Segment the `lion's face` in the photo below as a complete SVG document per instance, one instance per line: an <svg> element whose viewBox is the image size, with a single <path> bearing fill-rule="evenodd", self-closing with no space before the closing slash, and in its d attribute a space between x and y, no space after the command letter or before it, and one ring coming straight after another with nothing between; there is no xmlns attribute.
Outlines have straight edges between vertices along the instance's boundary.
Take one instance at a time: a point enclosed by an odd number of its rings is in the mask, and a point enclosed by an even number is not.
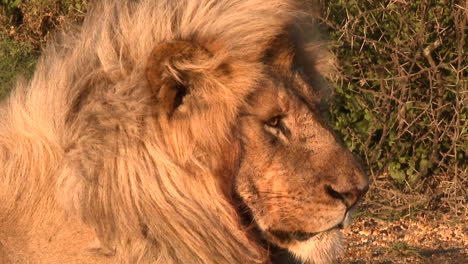
<svg viewBox="0 0 468 264"><path fill-rule="evenodd" d="M270 79L264 81L259 89L249 97L248 105L240 116L241 137L243 153L239 172L235 181L235 187L238 194L251 211L254 220L268 241L290 251L304 260L328 261L327 255L335 255L335 251L340 250L340 234L337 230L343 227L349 215L349 210L367 190L367 179L362 170L349 151L340 144L322 118L319 107L320 101L299 74L290 74L286 77L271 72Z"/></svg>

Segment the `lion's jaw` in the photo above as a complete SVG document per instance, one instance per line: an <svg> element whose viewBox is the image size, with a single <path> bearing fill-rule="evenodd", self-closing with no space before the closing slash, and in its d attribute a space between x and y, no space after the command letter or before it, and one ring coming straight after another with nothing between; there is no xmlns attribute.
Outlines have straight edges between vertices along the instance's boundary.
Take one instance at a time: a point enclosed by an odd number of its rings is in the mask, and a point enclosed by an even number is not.
<svg viewBox="0 0 468 264"><path fill-rule="evenodd" d="M287 249L297 258L307 263L321 264L324 263L330 263L339 256L342 255L343 249L343 237L341 231L337 229L332 229L332 230L323 232L305 241L300 242L290 245Z"/></svg>
<svg viewBox="0 0 468 264"><path fill-rule="evenodd" d="M348 227L351 224L355 206L347 212L344 220L340 226L320 233L305 241L301 241L291 245L287 248L296 258L308 263L322 264L331 263L335 259L343 255L344 245L344 240L342 232L340 229Z"/></svg>

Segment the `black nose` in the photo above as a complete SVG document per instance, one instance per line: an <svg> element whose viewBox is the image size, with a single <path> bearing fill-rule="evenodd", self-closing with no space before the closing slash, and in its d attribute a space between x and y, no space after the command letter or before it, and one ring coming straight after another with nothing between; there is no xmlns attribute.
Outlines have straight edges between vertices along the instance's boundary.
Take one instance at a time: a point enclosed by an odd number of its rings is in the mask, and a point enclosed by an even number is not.
<svg viewBox="0 0 468 264"><path fill-rule="evenodd" d="M338 188L334 188L334 187L329 185L325 187L327 192L332 198L340 200L349 208L356 204L364 195L367 191L368 190L368 186L367 185L362 189L357 188L349 189L345 191L339 190Z"/></svg>

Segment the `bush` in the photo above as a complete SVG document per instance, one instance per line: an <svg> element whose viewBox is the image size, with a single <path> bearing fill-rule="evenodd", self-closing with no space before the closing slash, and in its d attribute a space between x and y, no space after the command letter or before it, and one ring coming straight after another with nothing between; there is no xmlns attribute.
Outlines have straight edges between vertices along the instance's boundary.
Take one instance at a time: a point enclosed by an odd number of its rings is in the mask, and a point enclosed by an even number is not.
<svg viewBox="0 0 468 264"><path fill-rule="evenodd" d="M467 68L468 62L466 36L466 15L463 1L442 0L430 1L357 1L329 0L322 4L324 16L320 18L329 29L332 40L332 48L338 58L340 65L336 96L332 106L332 120L335 128L344 137L347 146L363 158L371 174L376 176L388 171L391 183L403 191L417 191L421 193L432 193L442 181L454 182L453 199L462 201L466 213L466 192L468 185L466 163L468 135L467 114Z"/></svg>

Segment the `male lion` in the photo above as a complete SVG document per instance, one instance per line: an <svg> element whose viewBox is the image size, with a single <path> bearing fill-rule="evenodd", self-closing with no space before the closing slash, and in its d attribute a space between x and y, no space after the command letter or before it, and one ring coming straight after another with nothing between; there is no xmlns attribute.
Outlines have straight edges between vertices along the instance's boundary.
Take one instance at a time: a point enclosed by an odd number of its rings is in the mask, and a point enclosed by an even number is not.
<svg viewBox="0 0 468 264"><path fill-rule="evenodd" d="M342 251L340 230L350 218L350 210L367 190L367 178L351 153L342 146L321 117L320 107L325 87L321 76L327 59L314 41L303 2L290 0L159 0L102 0L95 3L81 28L62 35L46 49L31 81L18 81L16 89L0 107L0 259L2 263L243 263L329 263Z"/></svg>

